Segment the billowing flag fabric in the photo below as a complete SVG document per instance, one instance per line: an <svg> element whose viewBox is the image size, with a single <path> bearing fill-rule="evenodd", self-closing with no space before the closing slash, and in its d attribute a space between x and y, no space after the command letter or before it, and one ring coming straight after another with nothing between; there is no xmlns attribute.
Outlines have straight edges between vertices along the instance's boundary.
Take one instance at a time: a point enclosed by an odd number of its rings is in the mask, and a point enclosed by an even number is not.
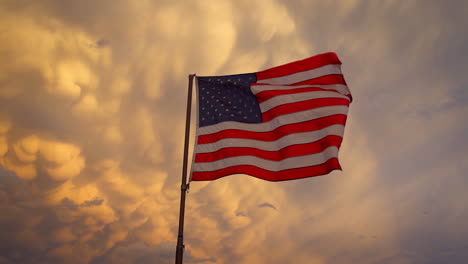
<svg viewBox="0 0 468 264"><path fill-rule="evenodd" d="M198 101L198 122L191 179L195 181L212 180L232 174L245 174L271 181L281 181L323 175L337 169L342 170L338 160L338 152L342 141L351 95L341 72L341 63L335 53L325 53L302 60L290 63L255 73L221 76L197 77Z"/></svg>

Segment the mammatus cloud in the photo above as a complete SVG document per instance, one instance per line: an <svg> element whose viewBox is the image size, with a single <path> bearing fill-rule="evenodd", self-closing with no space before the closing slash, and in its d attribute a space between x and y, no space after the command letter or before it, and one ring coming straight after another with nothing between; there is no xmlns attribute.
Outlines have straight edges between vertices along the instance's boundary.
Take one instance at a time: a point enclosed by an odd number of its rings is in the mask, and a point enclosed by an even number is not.
<svg viewBox="0 0 468 264"><path fill-rule="evenodd" d="M468 216L462 184L467 158L464 144L454 139L463 138L467 127L461 121L467 113L465 92L459 92L465 83L459 78L466 68L450 45L464 47L468 40L458 35L468 5L456 1L446 6L434 1L417 1L372 3L365 1L324 2L298 1L290 4L277 1L64 1L48 0L26 4L16 1L1 1L0 18L0 133L0 263L173 263L176 238L187 74L195 72L201 75L229 74L255 71L327 51L337 51L343 61L344 72L354 97L340 159L345 170L327 176L277 184L243 176L235 176L208 183L193 183L187 201L185 259L187 263L347 263L414 263L459 262L465 258L466 225L462 220Z"/></svg>

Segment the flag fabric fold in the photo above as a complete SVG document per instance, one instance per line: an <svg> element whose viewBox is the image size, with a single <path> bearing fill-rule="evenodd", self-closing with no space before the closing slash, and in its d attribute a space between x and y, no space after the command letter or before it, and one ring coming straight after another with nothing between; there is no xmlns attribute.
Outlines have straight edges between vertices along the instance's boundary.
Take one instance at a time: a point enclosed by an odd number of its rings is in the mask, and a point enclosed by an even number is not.
<svg viewBox="0 0 468 264"><path fill-rule="evenodd" d="M324 175L334 170L342 170L337 157L342 142L349 106L352 98L341 71L341 63L336 54L329 52L269 69L260 72L234 75L197 77L198 121L191 176L191 180L196 181L213 180L233 174L245 174L269 181L282 181Z"/></svg>

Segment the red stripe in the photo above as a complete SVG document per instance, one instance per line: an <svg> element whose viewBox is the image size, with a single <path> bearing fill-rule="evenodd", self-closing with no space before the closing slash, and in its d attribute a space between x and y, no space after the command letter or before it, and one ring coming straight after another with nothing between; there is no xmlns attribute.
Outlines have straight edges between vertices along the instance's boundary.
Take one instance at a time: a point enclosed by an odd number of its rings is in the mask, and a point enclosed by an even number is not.
<svg viewBox="0 0 468 264"><path fill-rule="evenodd" d="M336 92L340 94L342 94L333 89L326 89L314 87L301 87L303 88L299 88L284 90L266 90L256 94L255 96L256 96L258 102L261 103L270 99L276 96L289 94L293 94L305 92L321 91L332 92Z"/></svg>
<svg viewBox="0 0 468 264"><path fill-rule="evenodd" d="M308 143L288 146L276 151L268 151L247 147L232 147L224 148L214 152L196 154L195 162L211 162L227 158L238 156L253 156L268 160L276 161L280 161L290 157L301 156L318 153L323 151L330 146L340 147L342 140L341 136L329 135L317 141Z"/></svg>
<svg viewBox="0 0 468 264"><path fill-rule="evenodd" d="M313 109L321 107L340 105L344 105L348 106L350 102L348 99L340 98L320 98L318 99L312 99L303 101L280 105L273 108L263 113L262 114L262 121L265 122L269 121L281 115Z"/></svg>
<svg viewBox="0 0 468 264"><path fill-rule="evenodd" d="M199 181L214 180L226 176L234 174L245 174L262 179L270 181L281 181L297 179L310 177L324 175L334 170L341 170L341 167L337 158L332 158L322 164L308 167L291 169L275 172L266 170L250 165L241 165L229 167L214 171L206 172L192 172L192 181Z"/></svg>
<svg viewBox="0 0 468 264"><path fill-rule="evenodd" d="M338 124L345 125L347 116L342 114L337 114L304 122L284 125L277 128L271 131L265 132L257 132L247 131L235 129L229 129L220 131L215 133L204 135L199 135L197 142L199 144L206 144L216 142L222 139L229 138L236 138L253 139L263 141L275 141L287 135L295 133L312 131L319 130L332 125Z"/></svg>
<svg viewBox="0 0 468 264"><path fill-rule="evenodd" d="M330 64L341 64L341 63L336 54L332 52L321 54L302 60L293 62L272 68L256 73L257 77L257 80L260 80L274 78L284 76L317 68Z"/></svg>

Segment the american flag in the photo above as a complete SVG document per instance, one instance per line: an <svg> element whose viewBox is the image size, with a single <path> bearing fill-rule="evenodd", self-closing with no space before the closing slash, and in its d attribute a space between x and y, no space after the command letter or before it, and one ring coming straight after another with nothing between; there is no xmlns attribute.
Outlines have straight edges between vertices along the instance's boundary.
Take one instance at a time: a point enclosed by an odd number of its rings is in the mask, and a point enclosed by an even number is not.
<svg viewBox="0 0 468 264"><path fill-rule="evenodd" d="M341 71L341 63L335 53L325 53L255 73L221 76L197 77L198 97L198 122L192 169L191 180L195 181L212 180L232 174L245 174L271 181L281 181L323 175L337 169L342 170L338 160L338 152L342 141L349 105L352 98Z"/></svg>

